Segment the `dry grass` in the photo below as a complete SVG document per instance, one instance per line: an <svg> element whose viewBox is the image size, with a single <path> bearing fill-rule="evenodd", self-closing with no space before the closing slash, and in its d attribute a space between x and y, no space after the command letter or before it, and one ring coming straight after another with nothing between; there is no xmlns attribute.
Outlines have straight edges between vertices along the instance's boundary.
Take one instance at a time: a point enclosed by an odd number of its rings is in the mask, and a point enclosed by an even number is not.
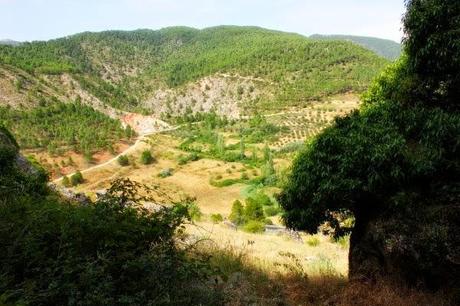
<svg viewBox="0 0 460 306"><path fill-rule="evenodd" d="M279 273L292 273L291 265L295 263L308 275L326 275L324 274L346 277L348 268L348 251L335 243L331 243L328 237L317 235L320 242L318 246L309 246L306 242L311 235L301 234L303 243L294 240L286 234L253 234L244 232L240 230L236 231L223 224L216 224L205 222L200 222L195 225L187 226L187 232L197 240L206 239L215 242L216 246L223 248L231 248L245 253L248 259L259 266L266 267L270 270L272 266L276 266Z"/></svg>
<svg viewBox="0 0 460 306"><path fill-rule="evenodd" d="M220 175L222 179L233 178L239 178L241 174L240 170L244 168L241 163L225 163L221 161L206 159L188 163L184 165L178 165L177 160L179 156L189 154L175 148L179 142L173 136L165 134L153 136L148 143L142 143L138 145L137 149L129 154L132 164L127 167L121 167L116 161L107 165L84 174L85 183L77 187L78 191L93 194L97 191L109 187L111 180L121 177L128 177L133 180L149 185L159 186L164 192L174 195L174 199L178 200L186 196L195 197L198 205L204 214L219 213L225 215L229 213L232 204L235 199L241 199L241 191L242 185L238 184L222 188L211 186L209 182L211 178ZM146 149L151 149L156 162L150 165L141 165L139 161L140 153ZM162 179L157 176L160 171L167 168L174 169L172 176ZM229 168L232 172L228 173Z"/></svg>
<svg viewBox="0 0 460 306"><path fill-rule="evenodd" d="M390 282L368 283L348 282L347 278L336 271L308 271L299 263L302 259L295 255L283 256L285 260L283 265L278 264L280 258L265 255L268 250L264 247L257 247L257 243L263 245L263 235L260 235L253 246L232 244L217 240L205 240L195 245L195 251L209 256L209 261L216 274L210 279L223 293L225 305L299 305L312 306L316 305L343 306L419 306L434 306L455 305L445 300L442 294L433 294L395 285ZM308 248L300 244L294 249L288 242L279 243L279 248L286 247L290 250L300 249L306 252ZM258 238L253 235L236 233L237 239L248 238ZM329 246L325 245L320 251L329 252ZM279 238L269 237L275 240Z"/></svg>

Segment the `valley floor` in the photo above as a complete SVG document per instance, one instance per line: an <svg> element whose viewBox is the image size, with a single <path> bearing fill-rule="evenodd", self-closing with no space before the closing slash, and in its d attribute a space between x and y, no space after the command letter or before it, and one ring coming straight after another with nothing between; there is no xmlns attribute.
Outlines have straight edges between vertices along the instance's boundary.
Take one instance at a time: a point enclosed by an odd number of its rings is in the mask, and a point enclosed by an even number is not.
<svg viewBox="0 0 460 306"><path fill-rule="evenodd" d="M444 305L440 298L385 283L373 284L358 284L348 283L348 239L334 241L323 235L293 234L286 230L255 234L234 228L228 221L233 201L238 200L244 202L254 186L238 181L244 173L250 180L259 178L263 169L240 162L227 162L209 157L183 163L179 160L190 153L179 148L182 142L181 131L174 128L170 128L148 136L140 136L136 142L119 146L118 155L101 159L99 164L82 171L85 182L71 189L77 192L83 192L94 198L97 192L107 189L114 179L126 177L157 189L157 202L179 201L188 198L194 198L202 215L186 227L185 247L207 254L215 268L227 276L209 280L222 288L228 300L228 305L347 305ZM357 106L356 97L349 96L343 100L331 100L328 106L314 105L308 109L292 110L267 116L271 121L291 127L288 134L282 134L278 141L271 143L272 150L278 150L290 144L301 142L331 121L338 108L342 114L348 112ZM281 176L292 160L292 155L278 155L273 158L275 168ZM238 146L239 141L231 131L222 133L227 146ZM140 162L140 155L148 149L156 159L152 164L145 165ZM258 187L270 197L280 189L274 187ZM121 166L116 158L120 155L128 155L129 165ZM220 182L233 179L238 182L217 188L213 182ZM268 217L274 225L281 225L280 216ZM221 214L225 221L216 221L211 217ZM261 150L263 143L251 145ZM160 174L166 170L170 172L166 177ZM58 179L54 182L60 184L62 180ZM310 123L317 124L313 129Z"/></svg>

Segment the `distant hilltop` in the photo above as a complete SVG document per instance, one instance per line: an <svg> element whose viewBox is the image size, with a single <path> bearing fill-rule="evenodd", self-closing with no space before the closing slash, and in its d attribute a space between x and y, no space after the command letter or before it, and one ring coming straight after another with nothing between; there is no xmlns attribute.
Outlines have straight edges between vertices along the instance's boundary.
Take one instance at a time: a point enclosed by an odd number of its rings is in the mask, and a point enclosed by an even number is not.
<svg viewBox="0 0 460 306"><path fill-rule="evenodd" d="M401 44L391 40L372 37L359 36L345 35L324 35L317 34L310 36L311 39L326 40L343 40L350 41L368 49L390 60L394 60L400 57L402 50Z"/></svg>
<svg viewBox="0 0 460 306"><path fill-rule="evenodd" d="M22 44L22 42L17 41L9 39L1 39L0 41L0 45L4 45L17 46Z"/></svg>

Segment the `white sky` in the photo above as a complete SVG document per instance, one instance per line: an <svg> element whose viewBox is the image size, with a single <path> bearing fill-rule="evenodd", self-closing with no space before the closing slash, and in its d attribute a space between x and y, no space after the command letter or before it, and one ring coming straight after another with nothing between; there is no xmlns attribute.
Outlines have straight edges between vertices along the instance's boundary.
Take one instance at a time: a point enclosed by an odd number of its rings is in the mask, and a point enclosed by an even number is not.
<svg viewBox="0 0 460 306"><path fill-rule="evenodd" d="M158 29L163 27L181 25L202 28L219 25L250 25L285 31L294 32L305 35L317 34L343 34L371 36L401 41L401 18L404 11L404 0L249 0L83 0L0 0L0 39L29 40L46 40L86 31L119 30L131 30L141 28Z"/></svg>

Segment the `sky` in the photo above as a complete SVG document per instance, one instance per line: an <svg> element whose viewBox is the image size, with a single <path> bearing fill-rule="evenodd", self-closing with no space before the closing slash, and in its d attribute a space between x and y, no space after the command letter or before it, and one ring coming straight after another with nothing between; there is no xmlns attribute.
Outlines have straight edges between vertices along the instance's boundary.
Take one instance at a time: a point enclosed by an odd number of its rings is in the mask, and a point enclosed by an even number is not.
<svg viewBox="0 0 460 306"><path fill-rule="evenodd" d="M343 34L369 36L391 39L399 42L402 36L401 27L401 18L404 12L404 0L0 0L0 39L11 39L20 41L47 40L86 31L150 29L158 29L169 26L187 26L199 28L221 25L249 25L284 31L293 32L305 35L318 34Z"/></svg>

